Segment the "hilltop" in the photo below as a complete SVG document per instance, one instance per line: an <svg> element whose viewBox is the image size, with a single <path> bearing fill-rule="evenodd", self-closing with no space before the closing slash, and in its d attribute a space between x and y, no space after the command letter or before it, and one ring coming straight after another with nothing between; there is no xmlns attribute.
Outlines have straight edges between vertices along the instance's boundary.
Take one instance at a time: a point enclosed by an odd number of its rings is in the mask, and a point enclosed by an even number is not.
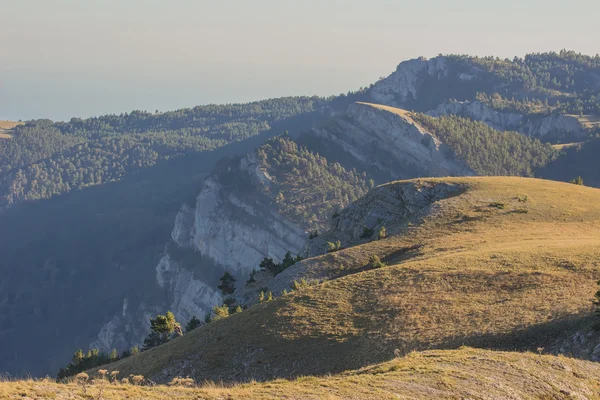
<svg viewBox="0 0 600 400"><path fill-rule="evenodd" d="M112 364L108 367L126 374L140 374L158 382L167 382L177 376L190 376L198 381L206 379L232 382L340 372L390 360L395 355L433 348L448 349L465 345L504 350L544 348L548 351L560 353L559 345L590 324L591 301L600 272L597 260L600 253L600 191L575 185L525 178L490 177L425 179L396 182L380 186L342 212L329 232L314 239L317 249L320 241L340 240L344 248L336 252L312 257L294 265L270 280L263 280L239 295L257 294L261 286L268 286L278 297L273 301L255 305L242 312L195 330L162 346ZM362 228L375 229L385 223L389 235L383 240L361 237ZM281 297L281 290L301 278L314 282L311 286ZM578 356L591 359L596 337L589 340L589 349L579 351ZM368 258L374 254L388 265L372 265ZM248 304L257 303L248 296Z"/></svg>

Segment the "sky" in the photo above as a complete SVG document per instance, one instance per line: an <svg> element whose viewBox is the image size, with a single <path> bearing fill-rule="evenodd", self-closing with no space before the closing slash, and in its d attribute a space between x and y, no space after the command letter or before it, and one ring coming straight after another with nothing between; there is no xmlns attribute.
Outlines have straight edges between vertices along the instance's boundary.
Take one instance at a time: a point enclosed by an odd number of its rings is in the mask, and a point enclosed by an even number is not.
<svg viewBox="0 0 600 400"><path fill-rule="evenodd" d="M0 120L46 118L59 120L135 110L164 111L204 104L242 102L291 95L333 95L367 86L392 72L401 61L421 56L429 57L450 53L510 57L565 48L589 54L600 53L600 1L594 0L451 0L226 0L0 0Z"/></svg>

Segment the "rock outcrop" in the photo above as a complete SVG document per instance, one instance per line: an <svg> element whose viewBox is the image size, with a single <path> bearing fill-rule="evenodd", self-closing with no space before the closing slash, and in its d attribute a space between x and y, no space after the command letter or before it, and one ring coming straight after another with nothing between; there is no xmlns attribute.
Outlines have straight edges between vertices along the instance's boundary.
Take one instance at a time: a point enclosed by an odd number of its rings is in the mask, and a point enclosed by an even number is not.
<svg viewBox="0 0 600 400"><path fill-rule="evenodd" d="M410 117L409 113L399 109L366 103L355 103L349 106L346 113L336 116L320 127L314 130L314 135L329 144L337 146L339 151L345 152L356 160L356 164L377 169L386 177L382 181L428 176L462 176L475 174L463 162L455 157L452 149L415 123Z"/></svg>
<svg viewBox="0 0 600 400"><path fill-rule="evenodd" d="M438 57L431 59L425 59L423 57L406 61L399 64L394 72L386 78L381 80L370 88L368 95L371 102L397 107L404 107L408 101L416 99L421 96L420 89L420 85L423 80L428 78L438 80L442 78L447 77L449 73L448 64L446 57ZM470 80L472 76L465 74L462 80Z"/></svg>
<svg viewBox="0 0 600 400"><path fill-rule="evenodd" d="M428 115L436 117L447 115L457 115L484 122L494 129L501 130L512 130L534 138L577 140L586 138L586 134L579 120L573 116L560 114L544 116L545 115L525 117L515 112L504 112L495 110L480 102L476 101L470 102L449 102L441 104L434 110L427 113Z"/></svg>

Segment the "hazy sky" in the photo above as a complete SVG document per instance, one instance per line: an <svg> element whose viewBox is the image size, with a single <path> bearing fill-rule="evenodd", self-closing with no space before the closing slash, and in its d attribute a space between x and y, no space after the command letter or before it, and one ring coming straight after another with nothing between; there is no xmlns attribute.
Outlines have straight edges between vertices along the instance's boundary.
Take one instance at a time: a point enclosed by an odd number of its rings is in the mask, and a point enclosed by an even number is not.
<svg viewBox="0 0 600 400"><path fill-rule="evenodd" d="M521 56L528 52L569 49L591 54L600 53L600 0L411 0L87 0L0 0L0 119L50 118L55 120L134 110L167 110L209 103L240 102L287 95L331 95L365 86L393 71L399 62L422 55L429 57L442 53L465 53L477 55Z"/></svg>

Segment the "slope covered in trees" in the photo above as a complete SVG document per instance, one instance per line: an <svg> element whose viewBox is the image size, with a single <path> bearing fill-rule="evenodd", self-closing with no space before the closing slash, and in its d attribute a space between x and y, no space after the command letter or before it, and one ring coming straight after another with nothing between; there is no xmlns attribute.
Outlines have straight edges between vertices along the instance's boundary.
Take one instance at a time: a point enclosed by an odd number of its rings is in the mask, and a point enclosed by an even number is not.
<svg viewBox="0 0 600 400"><path fill-rule="evenodd" d="M456 155L463 160L479 175L509 175L533 177L535 169L546 165L557 157L558 153L550 144L543 144L537 139L530 138L515 132L500 132L490 127L484 123L456 116L447 116L436 118L414 113L413 118L426 129L451 147Z"/></svg>
<svg viewBox="0 0 600 400"><path fill-rule="evenodd" d="M195 152L212 150L236 141L242 141L267 131L278 122L302 115L309 120L312 113L318 113L329 101L315 97L290 97L243 104L202 106L163 113L136 112L85 119L74 118L67 122L52 123L48 120L33 121L15 128L13 139L0 142L0 206L27 200L42 199L88 186L121 180L126 175L168 159Z"/></svg>
<svg viewBox="0 0 600 400"><path fill-rule="evenodd" d="M257 154L262 166L273 179L273 186L268 190L274 198L279 212L298 224L306 230L323 229L333 213L366 194L368 190L374 188L374 182L368 178L365 173L359 173L355 170L347 170L336 162L329 162L323 157L292 141L289 137L281 136L270 140L258 149Z"/></svg>

